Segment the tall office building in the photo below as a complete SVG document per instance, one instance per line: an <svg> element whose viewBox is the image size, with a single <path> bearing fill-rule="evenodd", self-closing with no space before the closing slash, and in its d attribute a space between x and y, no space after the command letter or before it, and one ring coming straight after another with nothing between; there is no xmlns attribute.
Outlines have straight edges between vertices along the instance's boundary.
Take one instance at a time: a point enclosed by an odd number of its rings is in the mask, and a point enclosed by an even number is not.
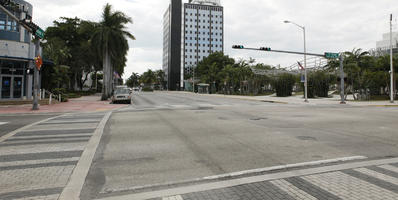
<svg viewBox="0 0 398 200"><path fill-rule="evenodd" d="M223 8L220 4L220 0L191 0L183 5L181 0L172 0L164 16L164 36L163 63L163 69L166 73L167 85L169 90L181 90L184 86L184 73L192 73L192 69L204 58L214 52L223 52L224 46L224 21Z"/></svg>

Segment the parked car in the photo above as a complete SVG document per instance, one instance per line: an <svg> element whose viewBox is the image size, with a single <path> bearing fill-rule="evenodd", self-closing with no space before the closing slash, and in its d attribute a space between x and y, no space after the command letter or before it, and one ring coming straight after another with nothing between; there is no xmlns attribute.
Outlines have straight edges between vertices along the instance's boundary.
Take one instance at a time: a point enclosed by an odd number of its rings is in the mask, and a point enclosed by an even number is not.
<svg viewBox="0 0 398 200"><path fill-rule="evenodd" d="M118 89L117 87L112 97L112 103L117 103L122 102L126 103L131 104L132 94L132 90L126 87L119 87Z"/></svg>

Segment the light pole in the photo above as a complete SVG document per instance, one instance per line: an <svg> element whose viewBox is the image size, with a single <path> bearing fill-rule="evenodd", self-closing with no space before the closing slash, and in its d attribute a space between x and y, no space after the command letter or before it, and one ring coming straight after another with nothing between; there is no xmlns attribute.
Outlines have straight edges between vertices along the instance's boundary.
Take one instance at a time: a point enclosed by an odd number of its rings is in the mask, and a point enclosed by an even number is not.
<svg viewBox="0 0 398 200"><path fill-rule="evenodd" d="M308 83L307 74L307 70L306 53L307 55L306 48L306 34L305 27L297 24L297 23L290 21L286 21L288 20L284 21L284 23L289 23L293 24L297 26L303 30L304 40L304 60L305 76L305 80L304 84L305 88L305 102L309 103L308 98Z"/></svg>
<svg viewBox="0 0 398 200"><path fill-rule="evenodd" d="M395 98L394 92L395 94L394 85L394 76L393 59L393 53L392 32L392 24L393 16L391 13L390 18L390 68L391 66L390 72L390 76L391 80L390 85L390 102L393 103L394 103L394 96Z"/></svg>

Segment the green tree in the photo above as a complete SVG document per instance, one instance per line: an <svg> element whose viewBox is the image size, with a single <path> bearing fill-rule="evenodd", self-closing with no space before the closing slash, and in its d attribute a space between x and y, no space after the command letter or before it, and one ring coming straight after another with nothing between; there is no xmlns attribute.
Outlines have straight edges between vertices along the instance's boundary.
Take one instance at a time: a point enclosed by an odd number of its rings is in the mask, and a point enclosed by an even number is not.
<svg viewBox="0 0 398 200"><path fill-rule="evenodd" d="M212 86L212 90L217 90L221 88L222 74L222 70L228 65L234 65L235 63L234 59L229 57L225 55L221 52L216 52L211 54L200 62L196 68L195 72L195 76L200 78L201 81L209 84Z"/></svg>
<svg viewBox="0 0 398 200"><path fill-rule="evenodd" d="M126 62L126 58L127 52L129 48L127 39L131 39L134 40L135 38L130 32L126 31L126 24L132 23L132 19L123 13L119 11L113 11L111 4L107 4L104 8L101 21L98 25L92 37L92 41L95 45L98 55L103 58L102 65L103 63L104 81L102 99L105 100L109 98L112 92L113 72L115 68L124 68Z"/></svg>
<svg viewBox="0 0 398 200"><path fill-rule="evenodd" d="M146 86L151 86L155 83L158 81L156 80L158 80L155 72L149 69L148 71L143 73L140 77L140 83L146 84L144 85Z"/></svg>
<svg viewBox="0 0 398 200"><path fill-rule="evenodd" d="M135 87L139 86L139 81L140 77L138 73L132 73L132 74L128 79L126 82L126 84L127 86L132 88Z"/></svg>

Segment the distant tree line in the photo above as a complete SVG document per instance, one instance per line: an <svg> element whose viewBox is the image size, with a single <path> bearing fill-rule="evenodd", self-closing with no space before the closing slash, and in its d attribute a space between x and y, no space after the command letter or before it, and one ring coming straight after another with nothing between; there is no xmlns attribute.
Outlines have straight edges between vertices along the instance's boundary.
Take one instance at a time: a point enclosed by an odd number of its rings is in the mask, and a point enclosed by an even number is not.
<svg viewBox="0 0 398 200"><path fill-rule="evenodd" d="M284 73L282 68L278 69L265 64L257 63L252 59L248 60L235 60L220 52L216 52L203 59L195 68L195 80L209 84L211 93L251 95L257 95L274 93L278 96L290 96L295 92L303 92L304 85L301 81L301 74ZM346 76L346 96L352 94L356 100L360 99L369 98L373 96L383 97L387 98L390 93L390 77L389 73L390 69L390 55L376 56L371 56L368 52L364 52L360 49L354 49L353 51L344 53L344 69ZM339 91L339 76L340 78L339 63L337 60L330 60L328 64L323 70L309 71L308 76L308 95L310 98L319 97L328 97L330 91ZM398 55L394 55L395 77L398 77ZM265 72L273 70L277 70L282 73L275 74L269 73L254 73L259 70ZM395 80L395 89L398 86Z"/></svg>

